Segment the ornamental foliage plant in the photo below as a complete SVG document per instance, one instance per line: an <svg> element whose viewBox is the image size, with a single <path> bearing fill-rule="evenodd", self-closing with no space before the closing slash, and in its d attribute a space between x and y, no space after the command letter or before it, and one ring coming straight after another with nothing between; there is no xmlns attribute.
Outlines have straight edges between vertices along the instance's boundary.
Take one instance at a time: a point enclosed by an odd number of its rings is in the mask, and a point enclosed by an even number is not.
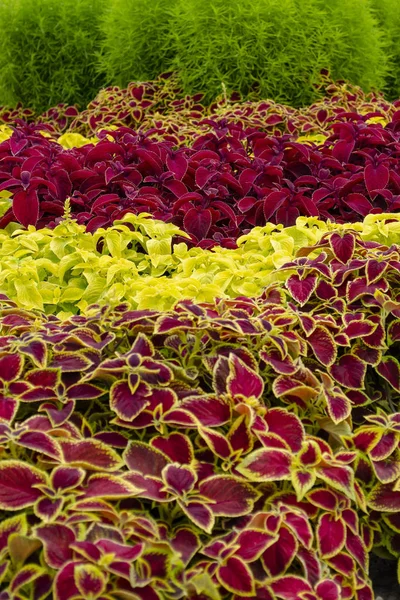
<svg viewBox="0 0 400 600"><path fill-rule="evenodd" d="M339 600L373 598L368 572L369 552L377 550L399 559L400 455L400 366L397 359L400 342L400 246L360 240L352 231L327 233L317 246L302 249L298 257L282 266L287 285L269 285L258 299L240 298L205 304L181 301L171 311L97 307L65 321L22 309L1 297L0 423L0 568L3 600L18 596L63 599L85 596L112 599L131 597L147 600L170 598L216 599L231 598Z"/></svg>
<svg viewBox="0 0 400 600"><path fill-rule="evenodd" d="M237 91L246 96L254 92L264 98L299 106L309 104L317 97L314 86L318 83L321 69L331 69L336 79L347 79L367 90L373 87L382 88L387 70L386 52L382 33L372 15L369 3L357 0L323 3L318 0L237 0L227 3L222 0L178 0L173 9L174 15L170 35L176 54L174 65L180 76L185 93L205 92L206 98L210 100L223 91L223 86L230 92Z"/></svg>
<svg viewBox="0 0 400 600"><path fill-rule="evenodd" d="M22 103L26 108L41 112L60 102L77 103L83 107L95 96L99 89L105 82L104 75L97 73L96 54L99 49L101 35L98 22L99 14L103 11L104 0L3 0L0 5L0 25L1 29L0 46L0 103L10 106Z"/></svg>
<svg viewBox="0 0 400 600"><path fill-rule="evenodd" d="M130 308L168 310L179 300L190 298L199 302L211 302L217 297L229 299L244 296L258 296L267 284L286 281L286 273L276 269L294 258L301 249L316 245L326 233L352 231L360 241L371 241L387 245L398 243L400 232L399 215L370 215L361 223L335 226L313 219L299 218L295 227L285 228L270 224L262 228L256 228L238 240L238 248L233 250L216 247L210 251L199 248L189 248L185 242L173 243L178 239L187 239L175 226L151 220L146 215L128 215L112 228L98 230L93 234L84 231L84 227L70 220L64 221L54 229L33 229L4 232L0 235L0 293L5 294L25 309L38 309L64 318L78 312L84 313L90 303L113 306L124 301Z"/></svg>
<svg viewBox="0 0 400 600"><path fill-rule="evenodd" d="M25 226L54 227L63 215L65 200L70 197L72 216L90 232L109 227L126 214L148 212L155 218L176 225L190 236L190 245L208 248L218 245L234 249L238 237L249 232L252 227L271 223L293 226L299 216L314 217L339 223L356 222L370 213L397 212L400 207L399 151L400 127L400 111L396 110L384 128L380 119L369 114L349 113L337 118L323 144L297 140L289 134L271 135L252 128L244 129L232 122L222 129L218 122L212 123L213 131L199 136L190 145L177 148L173 140L156 138L151 130L143 132L121 127L114 131L100 131L98 143L66 149L49 138L50 133L33 124L16 127L11 137L0 143L0 190L12 194L12 205L0 220L2 229L14 220Z"/></svg>
<svg viewBox="0 0 400 600"><path fill-rule="evenodd" d="M390 69L387 78L386 88L388 97L397 100L400 96L400 54L399 49L400 27L400 20L399 7L396 0L372 0L372 6L376 17L389 43L389 49L388 49Z"/></svg>
<svg viewBox="0 0 400 600"><path fill-rule="evenodd" d="M145 81L156 78L162 73L168 70L176 50L171 42L171 13L175 0L154 0L150 2L146 0L112 0L105 5L100 21L100 25L103 35L101 51L98 58L99 72L106 74L107 83L116 86L126 87L131 81Z"/></svg>
<svg viewBox="0 0 400 600"><path fill-rule="evenodd" d="M8 125L22 126L21 121L37 124L38 130L47 130L55 140L66 134L71 141L77 133L87 138L87 144L103 129L111 129L124 126L144 132L150 130L155 138L172 141L176 146L189 145L200 135L212 132L216 126L223 129L228 126L246 130L252 129L271 134L289 133L301 139L305 136L313 141L323 142L335 121L346 116L344 113L354 113L362 116L369 115L367 122L373 119L385 126L400 107L400 101L389 102L379 91L366 93L358 86L344 82L333 82L328 72L324 70L321 74L321 82L318 87L321 98L310 106L295 108L269 100L257 101L243 101L238 93L227 96L222 94L207 105L201 93L184 97L176 73L165 73L155 80L138 83L132 82L124 89L112 86L101 90L83 111L78 111L76 107L61 103L41 114L19 106L14 109L0 107L0 121Z"/></svg>

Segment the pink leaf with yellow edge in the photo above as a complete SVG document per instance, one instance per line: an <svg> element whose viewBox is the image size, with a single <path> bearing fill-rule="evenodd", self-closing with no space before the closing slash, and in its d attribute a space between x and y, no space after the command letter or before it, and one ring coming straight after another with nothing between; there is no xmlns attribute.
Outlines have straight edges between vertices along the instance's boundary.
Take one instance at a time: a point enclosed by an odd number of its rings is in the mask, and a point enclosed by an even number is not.
<svg viewBox="0 0 400 600"><path fill-rule="evenodd" d="M358 390L364 388L364 380L366 372L366 365L356 356L349 354L340 357L335 364L332 365L329 370L330 373L338 383L348 388Z"/></svg>
<svg viewBox="0 0 400 600"><path fill-rule="evenodd" d="M292 460L291 454L285 450L264 448L266 449L259 449L247 455L237 468L239 472L251 481L277 481L290 479L290 472Z"/></svg>
<svg viewBox="0 0 400 600"><path fill-rule="evenodd" d="M0 509L8 511L19 510L31 506L42 496L42 492L36 487L39 485L45 485L47 481L45 473L34 467L17 460L2 460L0 463Z"/></svg>
<svg viewBox="0 0 400 600"><path fill-rule="evenodd" d="M346 537L346 528L341 518L337 518L332 514L322 514L319 520L317 530L317 536L318 546L322 556L325 558L329 558L336 555L337 553L341 551L345 543Z"/></svg>
<svg viewBox="0 0 400 600"><path fill-rule="evenodd" d="M0 393L0 422L4 422L11 423L15 417L18 410L19 405L18 401L12 398L7 397Z"/></svg>
<svg viewBox="0 0 400 600"><path fill-rule="evenodd" d="M138 494L140 490L128 481L116 476L109 474L104 474L100 473L91 476L84 490L84 497L87 498L96 498L94 497L115 499L124 498L131 498Z"/></svg>
<svg viewBox="0 0 400 600"><path fill-rule="evenodd" d="M329 366L333 364L337 355L337 349L333 337L326 328L317 325L312 334L307 339L307 341L311 347L317 359L325 366Z"/></svg>
<svg viewBox="0 0 400 600"><path fill-rule="evenodd" d="M237 517L247 514L252 510L254 503L259 497L259 493L251 486L247 483L229 475L215 475L202 480L199 484L198 488L199 494L210 500L210 507L213 513L217 516L224 516Z"/></svg>
<svg viewBox="0 0 400 600"><path fill-rule="evenodd" d="M65 462L74 466L84 468L90 470L115 470L122 464L122 460L115 450L102 442L94 439L88 439L79 441L65 440L60 442L64 459Z"/></svg>
<svg viewBox="0 0 400 600"><path fill-rule="evenodd" d="M350 281L347 286L347 300L351 303L364 296L369 295L374 296L375 292L380 291L386 292L388 289L388 283L384 280L380 280L374 283L369 285L365 277L359 277Z"/></svg>
<svg viewBox="0 0 400 600"><path fill-rule="evenodd" d="M307 496L307 499L314 505L331 512L335 511L338 505L338 498L337 494L330 490L322 488L320 488L311 491Z"/></svg>
<svg viewBox="0 0 400 600"><path fill-rule="evenodd" d="M400 365L399 361L395 358L390 356L384 356L381 361L376 368L377 372L398 392L400 392Z"/></svg>
<svg viewBox="0 0 400 600"><path fill-rule="evenodd" d="M181 466L176 463L165 466L161 474L167 488L179 496L183 496L192 490L196 482L197 478L196 474L186 465Z"/></svg>
<svg viewBox="0 0 400 600"><path fill-rule="evenodd" d="M342 393L341 388L335 387L330 391L324 389L324 396L327 406L328 413L333 422L337 424L343 421L349 417L351 413L351 403L348 397Z"/></svg>
<svg viewBox="0 0 400 600"><path fill-rule="evenodd" d="M178 503L180 507L193 523L208 533L211 533L214 527L215 519L210 507L202 502L197 502L193 501L185 503L179 500L178 499Z"/></svg>
<svg viewBox="0 0 400 600"><path fill-rule="evenodd" d="M388 431L382 434L376 444L370 449L369 454L372 459L376 461L384 460L390 456L394 451L398 444L398 435L392 431Z"/></svg>
<svg viewBox="0 0 400 600"><path fill-rule="evenodd" d="M110 539L101 539L96 542L96 547L100 548L103 553L108 554L113 554L116 559L122 560L133 561L137 559L142 553L145 547L144 543L139 543L132 545L124 544L116 542Z"/></svg>
<svg viewBox="0 0 400 600"><path fill-rule="evenodd" d="M190 529L186 527L182 527L175 532L173 537L171 540L171 545L175 552L179 554L185 565L187 565L199 549L201 544L198 536L195 532Z"/></svg>
<svg viewBox="0 0 400 600"><path fill-rule="evenodd" d="M272 576L282 575L286 572L293 560L298 549L298 543L294 534L287 528L284 526L280 528L278 535L278 540L267 548L263 553L261 559L267 572Z"/></svg>
<svg viewBox="0 0 400 600"><path fill-rule="evenodd" d="M246 529L240 533L235 541L235 545L239 546L235 553L235 556L239 557L245 562L252 562L258 559L265 550L268 547L276 541L276 536L274 536L269 533L255 529Z"/></svg>
<svg viewBox="0 0 400 600"><path fill-rule="evenodd" d="M341 589L337 583L331 580L322 580L315 586L315 590L319 600L340 600L340 595Z"/></svg>
<svg viewBox="0 0 400 600"><path fill-rule="evenodd" d="M380 261L373 259L369 259L367 262L366 269L365 271L368 284L374 283L377 280L383 275L389 266L389 263L385 261Z"/></svg>
<svg viewBox="0 0 400 600"><path fill-rule="evenodd" d="M353 234L349 233L345 233L343 236L338 233L334 233L329 236L329 243L333 253L338 260L344 264L347 264L351 259L354 253L355 245L355 238Z"/></svg>
<svg viewBox="0 0 400 600"><path fill-rule="evenodd" d="M138 381L134 391L127 381L118 381L113 384L110 391L110 408L117 414L119 418L125 421L131 421L143 411L149 404L150 389L147 384ZM137 375L134 376L138 379Z"/></svg>
<svg viewBox="0 0 400 600"><path fill-rule="evenodd" d="M264 419L268 427L268 432L273 433L283 439L293 452L298 452L300 449L305 436L304 429L301 420L294 414L283 408L272 408L267 411Z"/></svg>
<svg viewBox="0 0 400 600"><path fill-rule="evenodd" d="M242 597L247 597L255 595L255 587L252 573L243 561L236 557L230 557L223 564L219 566L216 572L217 577L221 585L230 592Z"/></svg>
<svg viewBox="0 0 400 600"><path fill-rule="evenodd" d="M363 570L363 571L367 571L368 567L368 555L363 541L360 536L347 529L346 542L346 549L351 556L355 559Z"/></svg>
<svg viewBox="0 0 400 600"><path fill-rule="evenodd" d="M15 354L7 354L0 357L0 380L7 382L13 381L19 377L22 371L24 363L22 356Z"/></svg>
<svg viewBox="0 0 400 600"><path fill-rule="evenodd" d="M180 408L185 409L198 420L203 426L210 427L215 427L223 425L229 421L231 416L231 409L229 404L222 399L214 396L203 396L199 397L187 398L180 404Z"/></svg>
<svg viewBox="0 0 400 600"><path fill-rule="evenodd" d="M300 598L307 597L306 593L312 593L311 584L299 576L289 575L287 576L280 577L273 581L272 581L270 585L273 592L277 598L281 598L284 600L299 600Z"/></svg>
<svg viewBox="0 0 400 600"><path fill-rule="evenodd" d="M343 332L350 340L368 336L372 335L377 328L377 324L371 321L367 320L354 320L347 325Z"/></svg>
<svg viewBox="0 0 400 600"><path fill-rule="evenodd" d="M86 474L84 470L79 468L64 466L60 466L53 470L51 476L50 480L52 486L55 491L59 490L63 490L72 489L76 487L81 484Z"/></svg>
<svg viewBox="0 0 400 600"><path fill-rule="evenodd" d="M51 436L44 432L28 431L21 434L18 438L18 444L23 447L34 450L57 460L61 460L61 451L59 446L55 440Z"/></svg>
<svg viewBox="0 0 400 600"><path fill-rule="evenodd" d="M285 518L285 522L290 528L302 545L309 549L310 549L312 544L313 538L313 532L309 521L307 517L300 512L296 513L295 511L286 513Z"/></svg>
<svg viewBox="0 0 400 600"><path fill-rule="evenodd" d="M93 564L88 563L86 564L76 564L74 577L76 586L84 598L97 598L106 590L106 580L101 570Z"/></svg>
<svg viewBox="0 0 400 600"><path fill-rule="evenodd" d="M264 386L263 380L256 372L251 369L240 359L232 353L229 358L229 374L227 380L227 389L229 394L234 397L237 396L247 398L260 398L263 392Z"/></svg>
<svg viewBox="0 0 400 600"><path fill-rule="evenodd" d="M102 396L106 391L97 386L90 384L77 384L68 388L67 395L69 399L80 401L81 400L90 400L98 398Z"/></svg>
<svg viewBox="0 0 400 600"><path fill-rule="evenodd" d="M260 353L260 358L266 363L272 367L277 373L284 374L295 374L298 368L289 355L284 358L283 359L281 354L277 349L271 348L264 348Z"/></svg>
<svg viewBox="0 0 400 600"><path fill-rule="evenodd" d="M27 526L26 517L24 513L7 519L3 519L0 523L0 554L7 546L10 535L14 534L26 534L27 530Z"/></svg>
<svg viewBox="0 0 400 600"><path fill-rule="evenodd" d="M55 600L69 600L72 598L79 597L80 594L78 588L76 587L74 575L75 573L75 567L76 563L72 562L65 564L63 568L59 570L55 577L54 586L54 590Z"/></svg>
<svg viewBox="0 0 400 600"><path fill-rule="evenodd" d="M18 600L22 597L15 592L28 585L36 580L44 573L44 569L36 565L26 565L19 569L17 573L13 578L10 584L9 590L13 593L12 599Z"/></svg>
<svg viewBox="0 0 400 600"><path fill-rule="evenodd" d="M187 464L191 463L194 457L194 453L192 445L188 437L179 433L173 433L168 436L159 436L152 438L150 443L152 447L157 449L167 456L171 461L183 464Z"/></svg>
<svg viewBox="0 0 400 600"><path fill-rule="evenodd" d="M400 512L400 489L398 492L394 487L392 483L390 484L379 484L373 488L367 500L368 506L374 510L383 512L394 513Z"/></svg>
<svg viewBox="0 0 400 600"><path fill-rule="evenodd" d="M290 293L293 299L297 302L302 306L306 304L315 290L317 284L318 278L313 275L309 275L302 280L297 274L290 276L286 282L286 286Z"/></svg>
<svg viewBox="0 0 400 600"><path fill-rule="evenodd" d="M313 470L309 471L298 469L292 471L291 478L292 484L296 493L297 499L298 501L302 500L305 494L312 488L314 484L316 479L316 475Z"/></svg>
<svg viewBox="0 0 400 600"><path fill-rule="evenodd" d="M344 552L339 552L339 553L327 560L328 564L333 566L334 569L346 577L350 577L355 569L355 562L353 558Z"/></svg>
<svg viewBox="0 0 400 600"><path fill-rule="evenodd" d="M341 491L348 497L353 498L354 496L354 474L352 469L347 466L335 466L321 466L316 469L317 473L317 476L334 489Z"/></svg>
<svg viewBox="0 0 400 600"><path fill-rule="evenodd" d="M387 460L372 461L372 466L378 479L383 483L390 483L395 481L400 478L400 463L396 457L389 457Z"/></svg>
<svg viewBox="0 0 400 600"><path fill-rule="evenodd" d="M62 353L56 353L53 355L53 359L51 363L51 368L60 368L62 372L77 372L86 371L92 364L90 360L85 356L81 355L71 352L64 352Z"/></svg>
<svg viewBox="0 0 400 600"><path fill-rule="evenodd" d="M168 457L158 450L149 446L142 442L136 442L130 442L130 443L124 453L124 459L128 468L141 474L144 476L154 476L161 479L161 474L163 469L169 462Z"/></svg>
<svg viewBox="0 0 400 600"><path fill-rule="evenodd" d="M56 523L37 527L35 531L36 536L42 541L44 548L44 556L47 564L54 569L59 569L73 557L73 553L71 546L75 541L76 537L74 531L69 527L63 524Z"/></svg>
<svg viewBox="0 0 400 600"><path fill-rule="evenodd" d="M233 453L232 449L228 441L224 435L218 432L211 429L201 428L200 427L199 432L201 436L205 441L214 454L223 459L228 459Z"/></svg>

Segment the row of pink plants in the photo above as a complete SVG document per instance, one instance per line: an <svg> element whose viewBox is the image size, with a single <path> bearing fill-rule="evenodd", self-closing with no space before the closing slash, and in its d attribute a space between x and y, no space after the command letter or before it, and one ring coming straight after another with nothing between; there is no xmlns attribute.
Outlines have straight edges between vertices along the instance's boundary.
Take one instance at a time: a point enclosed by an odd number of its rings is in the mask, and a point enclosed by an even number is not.
<svg viewBox="0 0 400 600"><path fill-rule="evenodd" d="M0 298L0 600L74 600L80 598L95 600L213 600L249 598L263 600L373 600L368 559L374 550L398 560L400 553L400 361L400 247L362 241L355 233L328 233L316 248L302 249L301 256L281 268L288 272L285 286L270 285L259 298L239 298L200 305L184 300L167 312L94 306L86 315L75 316L66 321L21 309L5 297ZM354 140L338 141L345 155ZM369 169L368 152L356 151ZM376 139L394 132L373 129ZM388 167L382 160L377 167L380 178ZM154 151L146 149L140 154L146 163ZM20 152L36 147L30 139ZM296 147L288 153L305 156ZM368 176L362 185L372 188ZM318 248L319 258L309 257Z"/></svg>

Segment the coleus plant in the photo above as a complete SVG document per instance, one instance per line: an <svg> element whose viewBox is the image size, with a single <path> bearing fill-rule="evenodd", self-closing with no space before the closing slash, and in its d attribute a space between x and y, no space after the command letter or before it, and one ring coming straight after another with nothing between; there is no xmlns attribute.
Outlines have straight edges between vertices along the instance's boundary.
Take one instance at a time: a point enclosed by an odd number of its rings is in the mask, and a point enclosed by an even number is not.
<svg viewBox="0 0 400 600"><path fill-rule="evenodd" d="M0 480L2 600L53 597L60 600L87 596L93 598L211 598L310 599L354 598L364 600L373 597L368 574L368 555L375 545L388 544L396 556L397 514L400 510L399 445L400 368L397 360L400 335L399 246L363 241L350 231L326 233L317 245L306 247L280 269L286 279L286 287L271 284L259 298L240 298L205 304L182 301L171 311L132 310L124 303L113 309L95 306L86 314L64 320L21 309L5 298L1 298L0 411Z"/></svg>
<svg viewBox="0 0 400 600"><path fill-rule="evenodd" d="M319 242L323 235L331 231L341 232L350 230L362 241L373 241L388 245L400 239L400 217L394 214L370 215L362 223L334 225L311 218L298 218L295 226L288 228L269 224L262 228L255 228L248 234L238 239L238 249L215 248L211 250L188 248L185 242L174 243L179 239L187 239L186 234L171 224L153 220L144 213L137 215L128 214L108 229L100 228L92 234L69 217L66 210L66 218L54 228L20 230L15 224L0 232L0 292L17 301L20 306L29 309L34 308L57 314L63 318L85 310L90 303L115 304L127 302L130 308L170 309L177 300L185 298L209 302L217 297L258 296L269 282L285 281L286 272L275 270L292 259L299 249ZM2 198L0 202L9 204L8 198Z"/></svg>
<svg viewBox="0 0 400 600"><path fill-rule="evenodd" d="M278 132L320 137L328 136L330 124L348 113L388 122L399 107L399 102L390 103L380 94L375 92L365 93L360 87L341 81L333 82L326 70L321 75L321 82L317 87L322 98L310 106L297 109L268 100L253 100L241 101L239 94L233 94L229 99L224 93L209 106L201 105L202 95L184 96L180 89L177 74L166 73L153 81L137 83L131 82L125 90L114 86L101 90L96 98L81 113L74 107L60 104L39 116L19 105L14 109L0 108L0 121L12 125L19 124L23 121L38 124L45 124L51 128L55 136L66 132L77 133L90 138L102 128L126 126L143 131L151 129L158 139L168 139L179 145L189 144L201 134L209 133L216 126L228 129L232 132L237 129L262 131L271 134Z"/></svg>
<svg viewBox="0 0 400 600"><path fill-rule="evenodd" d="M151 130L141 133L123 126L115 131L98 133L100 140L96 147L90 144L77 148L65 149L40 133L34 125L21 126L15 129L13 136L0 144L0 191L5 190L12 193L12 206L0 219L0 226L4 228L12 221L41 228L47 225L54 227L62 217L65 199L71 198L72 215L91 232L101 227L108 227L128 213L150 212L156 218L176 225L190 235L190 244L206 248L218 245L234 249L238 237L249 232L251 228L270 222L291 227L300 215L332 220L339 223L356 222L371 213L396 212L399 208L400 185L397 174L400 112L396 111L384 129L381 123L370 123L368 117L349 113L332 124L332 133L322 145L298 142L289 134L271 136L255 129L226 128L216 124L212 132L199 136L188 146L176 147L174 141L156 138Z"/></svg>

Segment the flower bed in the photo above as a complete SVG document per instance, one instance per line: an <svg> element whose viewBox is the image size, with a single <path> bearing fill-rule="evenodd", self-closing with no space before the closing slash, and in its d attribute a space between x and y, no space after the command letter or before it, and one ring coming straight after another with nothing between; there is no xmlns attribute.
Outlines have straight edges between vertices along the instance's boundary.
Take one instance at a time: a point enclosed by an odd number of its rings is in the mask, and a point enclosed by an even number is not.
<svg viewBox="0 0 400 600"><path fill-rule="evenodd" d="M78 129L62 138L54 124L16 122L0 144L0 600L178 600L185 597L194 600L373 600L369 558L374 554L400 561L400 226L399 113L396 106L381 106L382 112L356 107L348 97L352 112L334 116L334 102L309 110L310 133L324 136L318 143L277 131L261 131L258 122L237 124L233 113L209 122L210 131L190 132L190 120L181 145L166 132L126 128L102 132L88 144ZM241 105L241 118L252 105Z"/></svg>

